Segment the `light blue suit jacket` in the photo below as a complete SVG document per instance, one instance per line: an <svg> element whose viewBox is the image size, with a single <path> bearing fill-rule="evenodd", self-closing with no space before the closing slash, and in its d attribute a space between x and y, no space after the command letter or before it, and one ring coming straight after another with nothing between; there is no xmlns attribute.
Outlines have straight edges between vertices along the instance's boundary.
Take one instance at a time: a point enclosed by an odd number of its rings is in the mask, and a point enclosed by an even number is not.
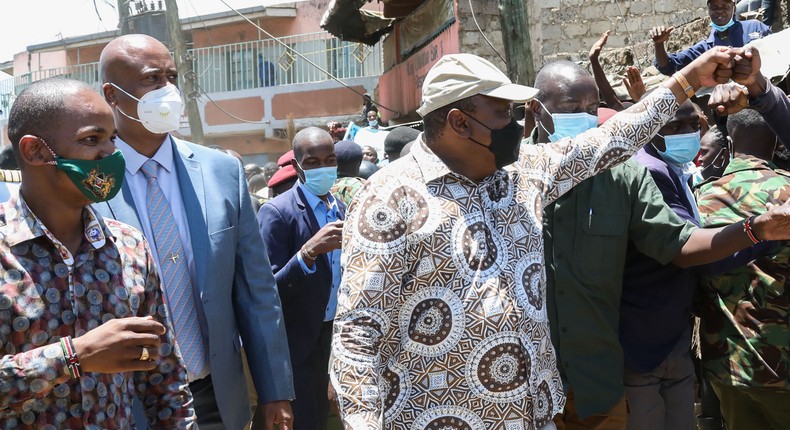
<svg viewBox="0 0 790 430"><path fill-rule="evenodd" d="M268 257L251 204L242 167L236 159L215 150L174 138L168 144L174 145L175 167L187 215L197 278L192 281L199 290L208 326L207 343L215 395L223 422L228 429L242 429L250 419L249 400L240 351L242 340L246 352L253 381L261 403L278 400L290 400L295 397L289 353L280 300ZM136 208L128 184L124 182L122 190L111 201L94 205L103 216L116 219L142 230L137 212L146 208Z"/></svg>

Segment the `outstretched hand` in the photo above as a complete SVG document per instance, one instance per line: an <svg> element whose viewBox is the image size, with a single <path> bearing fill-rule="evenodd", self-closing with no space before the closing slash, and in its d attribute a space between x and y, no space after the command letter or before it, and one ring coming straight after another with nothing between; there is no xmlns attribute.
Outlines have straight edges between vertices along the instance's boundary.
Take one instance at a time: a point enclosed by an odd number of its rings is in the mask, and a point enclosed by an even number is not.
<svg viewBox="0 0 790 430"><path fill-rule="evenodd" d="M747 87L750 95L754 97L761 95L764 92L767 85L766 78L762 75L761 70L762 63L759 51L756 47L750 46L742 48L736 48L732 49L737 53L735 60L735 65L733 69L732 80Z"/></svg>
<svg viewBox="0 0 790 430"><path fill-rule="evenodd" d="M640 73L639 69L633 66L629 66L626 71L626 75L623 79L623 83L627 90L633 102L638 102L647 92L645 84Z"/></svg>
<svg viewBox="0 0 790 430"><path fill-rule="evenodd" d="M735 65L735 60L738 55L738 51L732 48L719 46L707 51L680 71L686 78L692 87L696 89L703 87L714 87L719 84L727 83L733 75L733 69Z"/></svg>
<svg viewBox="0 0 790 430"><path fill-rule="evenodd" d="M602 35L592 46L588 56L591 61L597 60L603 47L606 45L608 38L610 34L610 31L605 31Z"/></svg>
<svg viewBox="0 0 790 430"><path fill-rule="evenodd" d="M654 43L666 43L669 39L670 34L674 30L674 26L667 27L663 26L656 26L651 29L649 33L650 37Z"/></svg>

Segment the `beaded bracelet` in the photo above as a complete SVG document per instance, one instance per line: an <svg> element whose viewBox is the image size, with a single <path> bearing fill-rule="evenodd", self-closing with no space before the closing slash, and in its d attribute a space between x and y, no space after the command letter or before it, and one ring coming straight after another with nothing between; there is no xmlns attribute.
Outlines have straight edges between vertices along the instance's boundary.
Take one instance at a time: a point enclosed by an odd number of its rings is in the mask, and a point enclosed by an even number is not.
<svg viewBox="0 0 790 430"><path fill-rule="evenodd" d="M72 378L79 378L81 375L80 368L80 364L71 338L72 337L68 336L60 339L60 343L66 363L67 367Z"/></svg>
<svg viewBox="0 0 790 430"><path fill-rule="evenodd" d="M755 234L752 229L753 224L756 217L754 215L744 221L743 229L753 244L756 244L762 242Z"/></svg>

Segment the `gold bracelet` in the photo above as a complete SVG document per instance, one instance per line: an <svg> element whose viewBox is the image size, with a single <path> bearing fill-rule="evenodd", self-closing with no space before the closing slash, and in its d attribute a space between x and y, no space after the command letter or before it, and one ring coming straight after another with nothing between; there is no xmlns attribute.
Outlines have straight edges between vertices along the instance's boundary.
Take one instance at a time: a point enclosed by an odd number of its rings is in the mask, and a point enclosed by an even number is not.
<svg viewBox="0 0 790 430"><path fill-rule="evenodd" d="M695 94L695 92L693 88L682 73L678 71L672 75L672 78L678 83L685 93L690 100Z"/></svg>
<svg viewBox="0 0 790 430"><path fill-rule="evenodd" d="M303 245L300 251L302 253L303 257L305 257L310 260L315 261L317 256L318 255L310 255L312 254L308 252L304 245Z"/></svg>

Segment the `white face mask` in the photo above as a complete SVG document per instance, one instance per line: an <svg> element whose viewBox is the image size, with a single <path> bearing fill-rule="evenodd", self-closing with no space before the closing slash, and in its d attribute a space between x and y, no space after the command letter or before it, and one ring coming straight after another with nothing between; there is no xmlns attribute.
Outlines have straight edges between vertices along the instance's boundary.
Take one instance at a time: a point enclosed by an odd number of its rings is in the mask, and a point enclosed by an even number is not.
<svg viewBox="0 0 790 430"><path fill-rule="evenodd" d="M179 128L180 121L183 110L183 104L180 92L176 86L169 84L159 89L148 92L142 98L138 99L124 90L114 83L109 83L130 97L138 101L137 112L139 118L134 118L124 112L118 107L118 111L128 118L140 122L149 131L156 134L162 134L174 131Z"/></svg>

